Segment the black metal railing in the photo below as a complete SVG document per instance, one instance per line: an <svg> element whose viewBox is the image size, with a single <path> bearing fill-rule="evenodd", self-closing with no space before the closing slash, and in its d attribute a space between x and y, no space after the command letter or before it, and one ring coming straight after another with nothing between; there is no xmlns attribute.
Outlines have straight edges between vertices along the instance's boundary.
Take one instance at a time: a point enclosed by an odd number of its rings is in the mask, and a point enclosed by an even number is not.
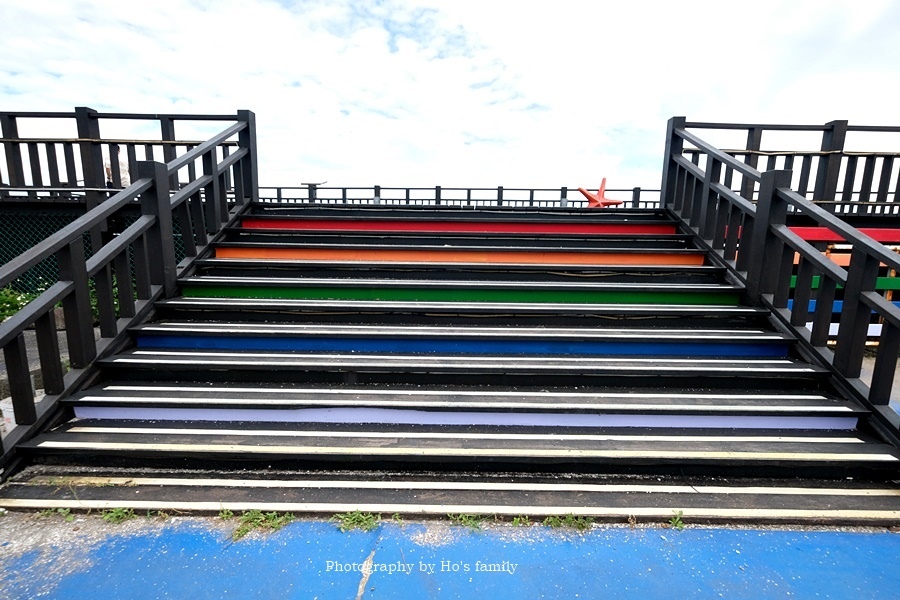
<svg viewBox="0 0 900 600"><path fill-rule="evenodd" d="M80 107L69 113L0 112L0 202L28 201L85 203L88 211L107 197L110 189L117 190L128 186L122 184L136 180L138 161L161 161L168 163L198 146L203 141L192 141L176 134L176 127L197 129L210 122L233 121L235 115L100 113L88 107ZM123 129L148 134L156 128L159 139L148 139L101 134L101 129ZM31 130L39 132L49 126L55 131L70 130L76 137L40 137L36 135L20 135L20 131ZM171 177L170 188L175 189L195 178L196 172L191 167L183 173ZM220 161L239 145L235 140L219 145Z"/></svg>
<svg viewBox="0 0 900 600"><path fill-rule="evenodd" d="M735 134L744 139L743 148L721 150L757 171L780 170L792 171L791 188L801 196L821 206L828 212L845 215L900 215L900 127L864 126L851 125L844 119L821 125L732 124L693 122L685 122L682 128L688 131L702 130L705 140L720 148L729 148ZM731 167L725 167L724 182L747 199L755 200L758 189L757 182ZM686 141L682 152L693 161L705 152ZM861 150L873 147L887 148L879 151ZM769 146L762 146L764 132ZM721 137L724 144L714 141L715 136Z"/></svg>
<svg viewBox="0 0 900 600"><path fill-rule="evenodd" d="M842 385L872 410L882 431L896 442L900 439L900 417L889 405L900 346L900 309L875 289L880 268L900 272L900 256L846 223L837 216L791 188L797 174L783 169L760 171L727 152L715 148L689 131L686 119L678 117L669 120L664 168L662 198L666 207L686 223L747 288L748 298L770 308L784 327L796 334L804 349L833 371ZM843 238L853 248L848 269L843 269L785 225L790 213L799 214ZM869 326L875 319L882 324L871 383L866 386L860 378ZM830 336L837 293L843 297L836 337ZM741 194L731 188L738 175L743 181ZM690 145L692 152L684 153L685 145Z"/></svg>
<svg viewBox="0 0 900 600"><path fill-rule="evenodd" d="M186 257L195 257L242 205L256 200L258 187L256 162L255 117L251 111L239 111L228 128L165 164L152 161L136 162L136 181L22 255L0 267L0 288L51 256L59 263L59 280L0 326L0 346L3 350L15 418L18 425L2 442L0 464L7 462L18 440L28 437L53 416L59 399L94 375L90 367L97 358L125 343L127 328L146 316L157 298L175 294L177 272L190 263L176 264L173 239L175 222L182 236ZM46 396L36 400L31 380L24 332L33 327ZM140 216L118 233L108 228L120 212L138 203ZM61 303L64 320L64 342L69 364L64 364L54 311ZM84 252L84 237L92 240L93 254L88 258ZM227 194L229 185L233 186L233 202ZM222 147L236 148L224 155ZM173 181L179 181L177 191L171 187Z"/></svg>
<svg viewBox="0 0 900 600"><path fill-rule="evenodd" d="M315 184L302 184L298 186L269 186L260 188L260 202L269 205L323 204L342 205L430 206L485 208L581 208L587 206L587 201L577 188L563 186L558 188L454 187L389 187L376 185L364 187L334 187ZM608 189L609 196L624 202L619 208L660 208L659 190L635 187Z"/></svg>

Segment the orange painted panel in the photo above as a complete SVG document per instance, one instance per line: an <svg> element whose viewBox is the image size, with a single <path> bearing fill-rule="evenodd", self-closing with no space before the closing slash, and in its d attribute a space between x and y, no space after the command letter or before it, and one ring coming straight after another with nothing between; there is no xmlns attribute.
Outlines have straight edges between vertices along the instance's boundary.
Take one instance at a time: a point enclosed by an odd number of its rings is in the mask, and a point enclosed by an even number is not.
<svg viewBox="0 0 900 600"><path fill-rule="evenodd" d="M849 267L851 257L851 253L849 252L840 252L822 253L839 266L844 267ZM794 262L795 265L799 264L800 258L799 253L795 253ZM882 267L887 266L882 263Z"/></svg>
<svg viewBox="0 0 900 600"><path fill-rule="evenodd" d="M500 251L488 252L449 250L348 249L296 248L236 248L222 247L216 249L216 258L246 259L348 261L425 262L524 264L630 265L702 265L705 257L701 254L639 253L605 252L592 253L576 252L520 252Z"/></svg>

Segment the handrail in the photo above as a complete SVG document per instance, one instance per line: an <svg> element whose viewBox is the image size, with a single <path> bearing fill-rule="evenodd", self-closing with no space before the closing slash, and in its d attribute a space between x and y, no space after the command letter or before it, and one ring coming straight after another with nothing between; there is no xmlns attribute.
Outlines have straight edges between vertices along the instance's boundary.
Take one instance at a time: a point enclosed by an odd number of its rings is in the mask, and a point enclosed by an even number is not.
<svg viewBox="0 0 900 600"><path fill-rule="evenodd" d="M223 121L234 120L234 114L211 115L195 114L167 113L101 113L95 111L95 115L99 118L109 119L152 120L168 119L177 120L206 121L204 120ZM67 112L44 112L22 111L0 111L0 116L6 116L28 118L72 118L75 113Z"/></svg>
<svg viewBox="0 0 900 600"><path fill-rule="evenodd" d="M0 267L0 287L5 286L43 261L54 257L59 265L60 279L0 326L0 344L6 364L17 427L0 443L0 468L13 457L17 442L39 431L58 410L58 400L76 389L93 376L93 362L106 351L125 343L127 328L146 317L158 297L174 295L178 268L174 248L174 224L177 220L188 261L180 266L186 269L214 235L233 219L233 213L256 199L255 115L247 110L227 117L236 122L180 157L174 157L166 163L139 160L136 164L137 178L132 184L106 198L111 191L103 188L70 188L88 194L102 189L103 201L59 231ZM29 375L29 359L24 341L25 330L34 326L46 397L36 400ZM53 308L61 303L65 319L65 340L72 371L64 368ZM108 231L112 218L136 207L141 215L120 232ZM189 166L188 180L184 186L172 177ZM90 234L91 256L86 257L84 235ZM219 148L237 143L238 151L227 152ZM14 129L8 120L3 123L5 133ZM99 339L95 338L94 319L99 324ZM197 174L194 164L202 161L202 173ZM82 156L90 167L92 158L89 153ZM233 181L233 192L226 189L226 181ZM92 146L106 141L92 139L88 144ZM116 115L124 119L134 115Z"/></svg>
<svg viewBox="0 0 900 600"><path fill-rule="evenodd" d="M186 146L198 145L205 142L202 140L167 140L145 139L119 138L103 138L101 141L93 138L20 138L0 138L0 143L49 143L62 144L88 142L94 143L99 142L110 144L163 145ZM237 142L223 142L222 145L237 146Z"/></svg>
<svg viewBox="0 0 900 600"><path fill-rule="evenodd" d="M218 146L222 142L243 130L248 125L245 123L238 123L233 125L214 137L167 164L167 170L170 175L174 174L183 167L196 160L209 152L211 148Z"/></svg>
<svg viewBox="0 0 900 600"><path fill-rule="evenodd" d="M820 225L825 226L855 246L863 249L872 256L879 259L883 263L894 269L900 271L900 256L868 235L855 228L789 189L779 189L776 193L791 206L797 209L807 216L811 217Z"/></svg>
<svg viewBox="0 0 900 600"><path fill-rule="evenodd" d="M879 268L900 271L900 256L792 188L793 172L787 169L758 170L684 130L688 128L751 129L749 142L758 145L760 129L824 131L827 137L850 130L899 132L900 128L851 128L844 122L834 122L823 127L750 125L694 123L678 116L669 121L662 194L666 209L682 221L685 228L696 233L716 261L722 263L738 281L745 283L748 301L770 308L778 325L796 336L805 352L830 369L838 386L872 412L871 425L888 440L900 447L900 415L888 406L900 349L900 309L876 290ZM798 236L785 224L789 215L800 215L833 232L853 248L848 268L840 267L818 248ZM844 167L854 169L856 157L825 143L822 168L816 176L818 192L837 187L833 161L850 161ZM868 333L873 317L882 324L871 383L867 386L860 378ZM836 336L831 335L836 294L844 294ZM866 193L874 178L873 163L867 162L862 188ZM731 175L736 172L743 174L741 194L732 189ZM807 179L811 168L805 160L803 166ZM758 146L734 153L759 151ZM695 147L685 149L684 141ZM885 156L888 167L893 159ZM851 190L852 181L843 185Z"/></svg>
<svg viewBox="0 0 900 600"><path fill-rule="evenodd" d="M722 151L705 142L698 137L690 133L683 129L678 129L675 133L684 140L689 142L705 153L719 160L722 164L731 168L758 181L761 175L760 172L751 166L736 159Z"/></svg>

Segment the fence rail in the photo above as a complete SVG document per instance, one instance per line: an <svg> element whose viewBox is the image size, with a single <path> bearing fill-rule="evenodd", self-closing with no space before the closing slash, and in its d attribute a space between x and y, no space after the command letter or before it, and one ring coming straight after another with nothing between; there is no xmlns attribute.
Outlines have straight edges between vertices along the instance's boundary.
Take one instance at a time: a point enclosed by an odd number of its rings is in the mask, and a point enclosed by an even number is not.
<svg viewBox="0 0 900 600"><path fill-rule="evenodd" d="M900 346L900 309L875 288L880 268L900 273L900 256L848 224L828 209L810 200L806 194L791 189L797 173L782 169L760 171L729 153L718 149L686 130L693 125L681 117L669 120L662 194L664 205L684 221L747 288L748 297L770 308L785 328L796 334L805 349L831 368L843 386L874 412L876 426L895 443L900 440L900 417L889 405ZM788 214L798 214L831 231L853 248L848 269L844 269L786 227ZM874 319L882 324L871 384L866 386L860 378L869 325ZM829 343L837 293L844 295L834 344ZM743 179L740 193L731 188L737 175ZM684 153L686 143L693 151ZM899 128L878 128L894 132Z"/></svg>
<svg viewBox="0 0 900 600"><path fill-rule="evenodd" d="M758 171L783 170L792 172L790 186L797 194L832 213L844 215L900 216L900 134L900 126L859 126L840 120L821 125L727 124L684 121L683 130L703 130L703 136L737 132L745 134L744 147L721 151ZM758 193L758 180L735 173L726 184L746 198L756 200ZM707 152L690 143L681 149L691 161ZM888 148L874 151L858 150L853 147L870 148L873 142ZM763 147L763 134L770 140L768 149ZM719 148L730 148L728 144L714 143ZM818 137L809 137L810 133L820 133Z"/></svg>
<svg viewBox="0 0 900 600"><path fill-rule="evenodd" d="M67 113L0 112L0 202L14 200L82 200L89 210L105 199L110 189L121 190L137 177L137 162L161 160L167 163L187 153L204 142L181 139L176 135L176 123L219 121L234 121L235 115L189 115L121 113L100 113L84 106ZM159 130L159 139L139 139L100 135L103 123L122 120L135 121L145 127L150 123ZM74 121L75 137L45 137L19 135L21 127L35 127L46 119L68 119ZM173 177L169 187L174 189L194 179L195 173L190 171ZM219 145L220 159L227 157L230 151L238 147L237 142L229 141Z"/></svg>
<svg viewBox="0 0 900 600"><path fill-rule="evenodd" d="M209 235L219 231L241 205L257 200L255 117L251 111L239 111L227 129L166 163L138 160L135 173L137 180L28 251L0 267L0 287L4 287L36 265L54 256L59 264L59 280L12 317L0 324L0 341L6 365L15 418L19 425L2 441L0 465L8 461L17 442L31 434L53 416L59 399L93 374L89 368L95 359L124 341L127 328L145 316L157 297L174 295L177 270L173 233L177 222L187 257L195 257L209 241ZM46 396L36 401L30 376L24 331L34 328ZM116 233L108 229L114 217L137 203L141 214L133 223ZM71 371L63 363L54 310L61 302L64 319L64 341ZM92 256L85 255L84 237L91 238ZM221 150L229 144L237 149L227 154ZM228 194L230 184L233 188L233 207ZM94 333L95 320L99 330L99 341ZM173 190L172 181L180 182Z"/></svg>
<svg viewBox="0 0 900 600"><path fill-rule="evenodd" d="M488 207L516 208L521 207L554 208L578 208L587 206L587 200L579 193L578 189L564 186L558 188L456 187L391 187L383 186L347 187L328 187L317 184L304 184L300 186L263 186L260 191L260 201L266 205L327 204L406 206ZM659 189L634 188L608 189L612 197L623 201L621 208L660 208Z"/></svg>

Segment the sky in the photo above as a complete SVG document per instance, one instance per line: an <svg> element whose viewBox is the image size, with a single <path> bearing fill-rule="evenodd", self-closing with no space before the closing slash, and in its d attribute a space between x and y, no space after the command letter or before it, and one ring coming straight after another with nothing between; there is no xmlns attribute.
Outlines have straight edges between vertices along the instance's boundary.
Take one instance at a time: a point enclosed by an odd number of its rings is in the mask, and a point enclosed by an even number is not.
<svg viewBox="0 0 900 600"><path fill-rule="evenodd" d="M666 121L675 114L696 121L821 124L839 118L866 125L899 125L900 59L900 2L885 0L624 1L440 0L157 0L152 3L124 1L0 0L0 111L68 111L86 105L102 112L229 113L248 108L257 114L260 185L285 186L327 181L329 185L537 187L595 186L606 176L610 188L659 188ZM713 142L726 147L743 143L727 136Z"/></svg>

